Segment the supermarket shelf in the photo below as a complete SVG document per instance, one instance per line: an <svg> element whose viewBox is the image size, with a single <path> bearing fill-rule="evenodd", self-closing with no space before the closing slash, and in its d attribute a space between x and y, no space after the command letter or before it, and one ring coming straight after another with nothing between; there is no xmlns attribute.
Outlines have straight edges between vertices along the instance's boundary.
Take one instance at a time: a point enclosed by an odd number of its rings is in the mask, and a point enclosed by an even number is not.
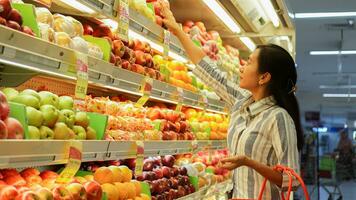
<svg viewBox="0 0 356 200"><path fill-rule="evenodd" d="M68 158L67 154L68 146L70 141L58 140L0 140L0 168L41 166L61 164L65 164ZM83 149L82 162L112 160L127 158L134 158L136 155L132 148L135 147L135 142L125 141L81 141L83 145ZM171 154L189 153L198 150L204 150L211 142L211 149L221 149L226 147L226 143L225 139L220 141L197 141L197 149L192 149L192 141L144 141L145 151L145 156L155 156Z"/></svg>
<svg viewBox="0 0 356 200"><path fill-rule="evenodd" d="M228 180L226 181L212 185L206 186L202 188L198 191L196 192L180 198L177 200L188 200L203 199L223 194L231 190L233 186L232 181L230 180Z"/></svg>
<svg viewBox="0 0 356 200"><path fill-rule="evenodd" d="M60 47L56 45L37 38L31 37L20 32L15 31L3 26L0 26L0 58L0 85L5 86L17 86L24 82L36 74L43 74L72 80L76 80L76 74L68 71L70 66L75 66L75 52L70 49ZM88 56L89 72L89 83L96 86L121 92L141 96L140 89L144 76L127 70L116 67L109 63L92 57ZM169 84L154 80L153 83L153 89L151 93L151 99L171 103L177 103L177 88ZM199 108L203 105L201 94L193 93L183 89L183 104L194 107ZM224 102L208 98L208 104L206 108L213 112L223 112L225 106ZM23 41L29 41L24 44Z"/></svg>

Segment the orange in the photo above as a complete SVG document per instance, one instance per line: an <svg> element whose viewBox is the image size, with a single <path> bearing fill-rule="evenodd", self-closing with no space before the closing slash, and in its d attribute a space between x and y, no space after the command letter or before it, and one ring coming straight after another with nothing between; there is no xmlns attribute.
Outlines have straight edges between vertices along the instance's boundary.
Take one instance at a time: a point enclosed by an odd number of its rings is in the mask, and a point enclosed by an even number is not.
<svg viewBox="0 0 356 200"><path fill-rule="evenodd" d="M94 173L94 180L98 182L99 184L112 183L113 181L113 176L114 176L111 170L107 167L101 167L97 169Z"/></svg>

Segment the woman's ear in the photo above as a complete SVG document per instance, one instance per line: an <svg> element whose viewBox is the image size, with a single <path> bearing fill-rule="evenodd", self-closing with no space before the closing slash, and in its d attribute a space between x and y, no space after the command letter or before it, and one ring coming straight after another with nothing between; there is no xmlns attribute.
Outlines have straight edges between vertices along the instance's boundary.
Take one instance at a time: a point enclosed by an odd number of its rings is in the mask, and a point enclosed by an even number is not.
<svg viewBox="0 0 356 200"><path fill-rule="evenodd" d="M269 72L265 72L267 73L262 74L259 79L259 85L264 85L268 83L269 81L270 83L271 78L271 74Z"/></svg>

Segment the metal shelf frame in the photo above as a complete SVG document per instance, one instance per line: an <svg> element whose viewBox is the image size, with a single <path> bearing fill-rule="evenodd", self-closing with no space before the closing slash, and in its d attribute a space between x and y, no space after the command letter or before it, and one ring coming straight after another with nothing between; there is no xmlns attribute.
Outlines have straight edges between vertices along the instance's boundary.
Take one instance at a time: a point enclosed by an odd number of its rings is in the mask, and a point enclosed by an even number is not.
<svg viewBox="0 0 356 200"><path fill-rule="evenodd" d="M67 151L69 146L70 140L0 140L0 168L11 168L32 167L64 164L67 162L68 156ZM135 141L102 141L98 140L88 141L84 140L81 141L83 146L82 157L82 162L97 161L114 160L128 158L136 158L136 153L132 149L136 143ZM226 148L226 140L206 141L201 141L197 140L197 148L193 148L193 141L144 141L145 156L159 156L168 154L173 155L177 154L190 153L207 150L209 144L211 144L210 149L221 149Z"/></svg>

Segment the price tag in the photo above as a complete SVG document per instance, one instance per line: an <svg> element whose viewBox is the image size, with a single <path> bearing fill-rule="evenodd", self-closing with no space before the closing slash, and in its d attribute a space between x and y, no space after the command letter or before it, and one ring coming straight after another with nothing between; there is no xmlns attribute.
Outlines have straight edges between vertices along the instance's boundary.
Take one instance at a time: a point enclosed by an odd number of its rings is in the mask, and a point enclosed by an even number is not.
<svg viewBox="0 0 356 200"><path fill-rule="evenodd" d="M115 4L116 8L116 9L118 12L118 25L117 32L121 40L128 42L129 38L128 36L129 24L130 19L129 18L129 7L128 0L117 0Z"/></svg>
<svg viewBox="0 0 356 200"><path fill-rule="evenodd" d="M144 152L144 145L143 141L136 141L136 161L135 172L135 176L139 176L142 175L143 169Z"/></svg>
<svg viewBox="0 0 356 200"><path fill-rule="evenodd" d="M84 54L79 52L76 52L76 68L77 80L75 90L75 97L79 99L83 99L86 97L88 85L88 77L89 79L88 72L88 60L87 55Z"/></svg>
<svg viewBox="0 0 356 200"><path fill-rule="evenodd" d="M208 144L207 148L208 152L208 163L211 163L212 159L212 147L211 149L212 145L212 141L210 140L208 140Z"/></svg>
<svg viewBox="0 0 356 200"><path fill-rule="evenodd" d="M182 88L178 87L177 88L177 98L178 104L177 102L176 108L175 110L179 112L182 110L184 97L183 96L184 92Z"/></svg>
<svg viewBox="0 0 356 200"><path fill-rule="evenodd" d="M68 155L69 153L68 162L66 166L60 174L56 180L57 183L62 183L60 184L68 183L75 175L78 171L80 167L81 163L82 155L82 142L78 141L69 141L69 148Z"/></svg>
<svg viewBox="0 0 356 200"><path fill-rule="evenodd" d="M136 102L135 106L138 107L143 107L144 104L148 101L152 90L153 81L154 80L148 77L145 77L141 86L142 97Z"/></svg>
<svg viewBox="0 0 356 200"><path fill-rule="evenodd" d="M193 140L191 143L191 145L192 153L195 154L197 152L198 148L198 141L197 140Z"/></svg>
<svg viewBox="0 0 356 200"><path fill-rule="evenodd" d="M166 30L164 30L163 45L163 53L164 57L168 57L170 48L170 32Z"/></svg>

